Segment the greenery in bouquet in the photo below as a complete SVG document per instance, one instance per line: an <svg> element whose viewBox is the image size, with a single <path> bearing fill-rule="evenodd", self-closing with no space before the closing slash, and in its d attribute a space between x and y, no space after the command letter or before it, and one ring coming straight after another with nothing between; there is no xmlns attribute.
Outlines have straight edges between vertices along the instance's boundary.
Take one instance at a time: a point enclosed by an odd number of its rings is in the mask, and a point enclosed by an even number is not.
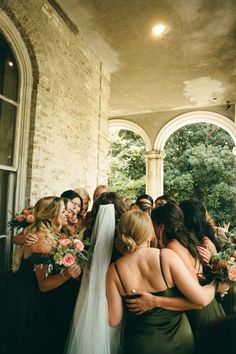
<svg viewBox="0 0 236 354"><path fill-rule="evenodd" d="M10 230L14 230L14 229L18 230L22 228L24 229L25 228L31 224L35 219L33 213L33 207L28 207L30 208L25 208L19 213L15 213L9 212L12 214L12 218L8 223Z"/></svg>
<svg viewBox="0 0 236 354"><path fill-rule="evenodd" d="M213 275L216 280L229 283L229 284L236 281L236 229L234 229L229 232L226 232L224 237L220 238L221 247L221 251L215 254L211 257L209 265L211 271Z"/></svg>
<svg viewBox="0 0 236 354"><path fill-rule="evenodd" d="M90 259L91 258L89 252L85 250L85 243L77 239L69 237L69 238L62 239L58 241L58 244L54 251L52 255L53 260L53 264L51 264L51 267L56 269L58 271L63 272L63 270L72 265L76 263L78 263L83 267Z"/></svg>

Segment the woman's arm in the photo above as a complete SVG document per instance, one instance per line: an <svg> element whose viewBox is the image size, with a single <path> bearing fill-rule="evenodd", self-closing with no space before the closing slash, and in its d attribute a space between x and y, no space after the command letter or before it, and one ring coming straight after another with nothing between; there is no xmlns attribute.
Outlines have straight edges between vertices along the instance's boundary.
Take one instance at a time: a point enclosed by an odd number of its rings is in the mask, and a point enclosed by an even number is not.
<svg viewBox="0 0 236 354"><path fill-rule="evenodd" d="M25 245L29 246L37 242L38 240L38 238L36 234L34 233L29 233L25 234L24 231L23 231L18 234L14 236L13 241L14 244L19 245Z"/></svg>
<svg viewBox="0 0 236 354"><path fill-rule="evenodd" d="M47 275L48 266L46 265L41 266L35 265L35 271L38 283L39 289L43 292L49 291L58 287L71 278L77 278L81 272L81 268L79 264L75 264L65 269L62 273L51 275ZM40 232L37 233L38 241L32 245L30 247L31 252L47 254L51 253L53 246L53 240L45 235L47 234Z"/></svg>
<svg viewBox="0 0 236 354"><path fill-rule="evenodd" d="M120 323L122 319L123 313L123 309L122 298L119 292L114 279L115 279L114 274L114 266L112 263L108 269L106 277L106 293L108 305L109 321L109 325L113 327L118 326Z"/></svg>
<svg viewBox="0 0 236 354"><path fill-rule="evenodd" d="M47 269L48 269L47 265L42 266L44 267L39 266L38 268L36 265L35 271L38 283L39 288L42 292L46 292L54 289L58 287L64 283L71 278L76 278L80 275L81 271L81 267L77 264L78 265L73 265L68 268L61 273L56 274L47 276Z"/></svg>
<svg viewBox="0 0 236 354"><path fill-rule="evenodd" d="M144 291L138 290L133 290L132 294L136 294L141 296L138 298L125 300L130 311L138 315L142 314L148 310L152 309L156 307L163 308L168 310L177 311L183 311L193 309L201 309L203 306L194 303L187 299L183 297L172 297L156 296Z"/></svg>
<svg viewBox="0 0 236 354"><path fill-rule="evenodd" d="M210 284L203 286L200 285L198 281L189 270L186 266L182 260L176 253L171 250L167 249L162 249L162 261L163 269L166 279L171 278L173 279L174 283L184 296L194 303L203 307L209 304L213 299L215 295L215 284Z"/></svg>

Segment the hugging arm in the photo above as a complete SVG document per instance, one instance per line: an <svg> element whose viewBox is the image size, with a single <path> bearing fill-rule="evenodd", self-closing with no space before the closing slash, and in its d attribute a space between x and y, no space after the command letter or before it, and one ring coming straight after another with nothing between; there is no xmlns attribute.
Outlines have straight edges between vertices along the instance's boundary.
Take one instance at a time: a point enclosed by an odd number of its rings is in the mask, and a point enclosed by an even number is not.
<svg viewBox="0 0 236 354"><path fill-rule="evenodd" d="M150 310L156 307L164 308L165 309L175 311L183 311L193 309L200 309L203 307L200 305L192 302L184 297L172 297L156 296L144 291L138 290L134 290L132 294L136 294L141 296L138 298L125 300L130 311L138 315L142 314L148 310Z"/></svg>
<svg viewBox="0 0 236 354"><path fill-rule="evenodd" d="M123 313L123 309L122 298L119 292L114 279L114 264L112 264L109 268L107 272L106 279L106 293L108 305L109 321L109 325L112 327L118 326L120 323L122 319Z"/></svg>

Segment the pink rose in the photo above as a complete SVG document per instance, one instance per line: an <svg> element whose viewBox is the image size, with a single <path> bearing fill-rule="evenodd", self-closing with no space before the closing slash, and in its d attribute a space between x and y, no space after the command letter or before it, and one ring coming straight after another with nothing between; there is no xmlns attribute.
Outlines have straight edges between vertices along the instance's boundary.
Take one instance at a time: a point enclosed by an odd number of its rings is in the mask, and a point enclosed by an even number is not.
<svg viewBox="0 0 236 354"><path fill-rule="evenodd" d="M69 239L61 239L60 241L59 239L59 244L62 246L68 246L66 245L71 244L71 240Z"/></svg>
<svg viewBox="0 0 236 354"><path fill-rule="evenodd" d="M230 281L236 281L236 263L234 263L228 270L228 277Z"/></svg>
<svg viewBox="0 0 236 354"><path fill-rule="evenodd" d="M68 253L63 257L62 264L67 267L68 267L72 265L75 261L75 258L72 254Z"/></svg>
<svg viewBox="0 0 236 354"><path fill-rule="evenodd" d="M26 217L27 216L31 213L30 212L29 210L25 208L25 209L22 210L22 215L23 213Z"/></svg>
<svg viewBox="0 0 236 354"><path fill-rule="evenodd" d="M21 214L20 214L16 216L16 220L19 222L22 222L25 218L25 216Z"/></svg>
<svg viewBox="0 0 236 354"><path fill-rule="evenodd" d="M83 251L84 247L84 245L82 241L78 240L74 240L75 245L77 250L82 251Z"/></svg>
<svg viewBox="0 0 236 354"><path fill-rule="evenodd" d="M26 217L26 221L29 223L35 222L34 221L35 219L33 215L29 215Z"/></svg>

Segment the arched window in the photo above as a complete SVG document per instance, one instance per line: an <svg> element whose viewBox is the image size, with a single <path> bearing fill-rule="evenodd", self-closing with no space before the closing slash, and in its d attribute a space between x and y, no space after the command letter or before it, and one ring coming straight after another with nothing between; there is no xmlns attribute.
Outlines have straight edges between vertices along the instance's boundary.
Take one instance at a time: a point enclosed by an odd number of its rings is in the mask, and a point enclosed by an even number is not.
<svg viewBox="0 0 236 354"><path fill-rule="evenodd" d="M5 250L10 247L9 242L6 236L7 232L7 223L9 207L12 207L12 199L11 194L14 193L14 189L16 178L16 153L15 142L17 118L17 114L19 102L19 69L13 52L5 37L0 32L0 50L1 54L0 59L0 196L1 194L0 203L0 269L2 273L7 266L9 256L9 252Z"/></svg>

